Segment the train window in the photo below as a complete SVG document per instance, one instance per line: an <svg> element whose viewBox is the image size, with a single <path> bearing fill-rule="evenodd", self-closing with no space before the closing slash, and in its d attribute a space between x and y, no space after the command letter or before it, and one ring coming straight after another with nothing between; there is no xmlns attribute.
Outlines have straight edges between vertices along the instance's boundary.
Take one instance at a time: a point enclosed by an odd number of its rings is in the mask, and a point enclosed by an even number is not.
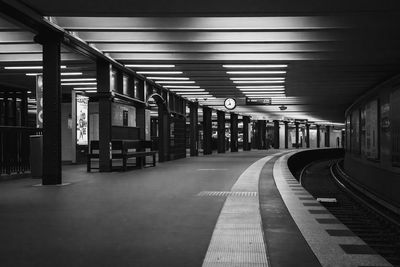
<svg viewBox="0 0 400 267"><path fill-rule="evenodd" d="M400 89L399 89L395 91L390 95L390 127L391 131L392 157L392 164L393 166L400 167Z"/></svg>
<svg viewBox="0 0 400 267"><path fill-rule="evenodd" d="M353 154L355 154L359 155L360 153L360 110L354 110L351 114L351 131L351 150Z"/></svg>
<svg viewBox="0 0 400 267"><path fill-rule="evenodd" d="M366 104L364 111L365 120L364 131L365 129L364 136L364 146L363 153L365 157L369 159L376 160L379 158L378 147L379 147L378 140L378 100L373 100Z"/></svg>
<svg viewBox="0 0 400 267"><path fill-rule="evenodd" d="M351 151L351 143L350 126L350 116L351 115L347 116L346 121L346 132L345 145L346 151Z"/></svg>

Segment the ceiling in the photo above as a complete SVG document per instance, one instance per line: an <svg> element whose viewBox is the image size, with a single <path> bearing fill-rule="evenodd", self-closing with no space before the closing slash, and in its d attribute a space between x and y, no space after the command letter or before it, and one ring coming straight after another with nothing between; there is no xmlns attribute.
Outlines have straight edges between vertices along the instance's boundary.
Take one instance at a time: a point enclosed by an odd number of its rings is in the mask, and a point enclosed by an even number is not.
<svg viewBox="0 0 400 267"><path fill-rule="evenodd" d="M133 71L174 71L180 74L143 74L166 86L194 86L181 94L193 93L187 97L196 98L203 104L222 110L224 98L231 97L237 99L236 113L251 115L255 118L275 119L290 118L307 119L315 121L343 122L344 111L356 98L375 86L398 73L400 65L400 28L398 20L400 10L396 1L381 2L361 1L337 1L327 4L323 1L208 1L186 1L182 0L168 1L75 1L24 0L23 2L54 23L125 65L132 65ZM33 42L33 34L0 19L0 65L30 61L41 61L41 47ZM247 106L244 97L253 95L272 98L271 106ZM80 56L64 49L63 59L72 63ZM173 65L168 68L142 66L149 64ZM249 71L263 71L258 74L243 73ZM284 104L288 109L282 111L278 108ZM195 96L196 91L209 96ZM1 69L0 74L4 79L5 75Z"/></svg>

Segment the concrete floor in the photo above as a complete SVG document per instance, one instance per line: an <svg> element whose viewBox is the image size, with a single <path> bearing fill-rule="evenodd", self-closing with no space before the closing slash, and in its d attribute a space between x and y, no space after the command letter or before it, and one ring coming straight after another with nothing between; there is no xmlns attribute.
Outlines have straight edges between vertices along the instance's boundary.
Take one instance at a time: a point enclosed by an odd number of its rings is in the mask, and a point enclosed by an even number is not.
<svg viewBox="0 0 400 267"><path fill-rule="evenodd" d="M155 167L125 172L101 173L86 173L85 166L63 166L64 182L72 184L61 187L34 187L40 180L24 179L0 182L0 266L201 266L209 244L215 224L225 199L224 197L201 197L195 196L202 191L229 191L242 172L254 162L272 152L271 150L218 154L189 158L159 164Z"/></svg>

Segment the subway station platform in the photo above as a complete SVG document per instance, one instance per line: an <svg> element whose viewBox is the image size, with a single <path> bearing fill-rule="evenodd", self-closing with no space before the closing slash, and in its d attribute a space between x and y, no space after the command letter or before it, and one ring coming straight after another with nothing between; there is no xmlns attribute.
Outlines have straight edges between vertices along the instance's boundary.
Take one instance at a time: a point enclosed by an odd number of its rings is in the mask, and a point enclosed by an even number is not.
<svg viewBox="0 0 400 267"><path fill-rule="evenodd" d="M161 163L154 167L124 172L100 173L87 173L84 166L63 166L63 186L40 186L40 180L22 179L2 182L0 189L0 252L1 266L391 266L383 259L377 255L347 228L339 222L306 191L301 186L288 170L287 157L294 152L286 150L260 150L256 151L209 155Z"/></svg>

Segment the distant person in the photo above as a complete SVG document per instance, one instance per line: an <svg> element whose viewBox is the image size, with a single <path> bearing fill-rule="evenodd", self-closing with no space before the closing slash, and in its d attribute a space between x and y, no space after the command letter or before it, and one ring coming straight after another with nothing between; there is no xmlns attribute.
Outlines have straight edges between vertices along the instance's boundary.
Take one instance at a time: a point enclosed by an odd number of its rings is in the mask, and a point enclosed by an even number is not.
<svg viewBox="0 0 400 267"><path fill-rule="evenodd" d="M338 136L336 139L336 143L338 148L340 147L340 139Z"/></svg>

